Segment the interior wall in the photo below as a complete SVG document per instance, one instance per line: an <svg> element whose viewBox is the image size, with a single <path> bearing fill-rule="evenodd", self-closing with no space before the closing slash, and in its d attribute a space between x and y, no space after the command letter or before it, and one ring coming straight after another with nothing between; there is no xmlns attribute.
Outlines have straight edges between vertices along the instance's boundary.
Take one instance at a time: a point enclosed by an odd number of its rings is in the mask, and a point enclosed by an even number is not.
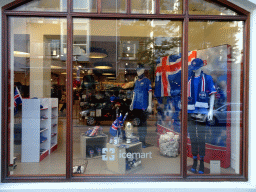
<svg viewBox="0 0 256 192"><path fill-rule="evenodd" d="M51 97L51 59L47 57L47 53L45 51L45 41L44 37L47 35L60 35L62 29L64 34L66 32L65 28L61 28L61 25L58 19L54 20L41 18L35 19L37 18L15 18L15 23L14 34L28 34L30 37L30 82L30 98L36 97L40 98L44 97L48 98Z"/></svg>

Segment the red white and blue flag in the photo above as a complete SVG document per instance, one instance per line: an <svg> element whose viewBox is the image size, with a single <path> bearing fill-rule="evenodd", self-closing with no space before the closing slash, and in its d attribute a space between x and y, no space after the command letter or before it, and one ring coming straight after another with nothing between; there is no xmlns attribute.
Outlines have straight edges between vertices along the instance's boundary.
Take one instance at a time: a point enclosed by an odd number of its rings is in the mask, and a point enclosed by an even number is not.
<svg viewBox="0 0 256 192"><path fill-rule="evenodd" d="M118 121L120 120L116 119L112 124L110 128L109 132L112 136L116 136L118 131Z"/></svg>
<svg viewBox="0 0 256 192"><path fill-rule="evenodd" d="M156 71L155 90L155 97L160 97L169 96L173 95L171 94L172 90L170 89L174 86L171 86L171 81L175 81L176 86L179 87L180 85L181 77L180 73L182 64L181 55L169 55L171 56L167 56L160 58L159 62L156 67ZM197 56L197 51L191 51L190 53L189 51L188 61L188 65L190 65L192 60L196 58Z"/></svg>
<svg viewBox="0 0 256 192"><path fill-rule="evenodd" d="M117 118L112 124L110 128L109 133L113 136L117 136L115 135L120 134L121 128L123 127L124 123L124 122L126 119L128 115L128 114L127 112L123 118L123 116L121 113L119 117L117 115Z"/></svg>
<svg viewBox="0 0 256 192"><path fill-rule="evenodd" d="M18 107L18 105L22 103L22 98L20 93L17 87L16 87L14 91L14 108L17 113Z"/></svg>
<svg viewBox="0 0 256 192"><path fill-rule="evenodd" d="M99 126L97 126L93 127L93 128L88 130L86 133L87 136L96 136L98 133L100 129L103 129Z"/></svg>

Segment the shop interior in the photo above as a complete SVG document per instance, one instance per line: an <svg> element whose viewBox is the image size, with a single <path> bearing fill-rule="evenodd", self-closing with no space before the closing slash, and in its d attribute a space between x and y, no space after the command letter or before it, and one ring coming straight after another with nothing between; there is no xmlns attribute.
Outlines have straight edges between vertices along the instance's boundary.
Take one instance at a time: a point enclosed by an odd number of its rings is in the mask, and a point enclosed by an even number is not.
<svg viewBox="0 0 256 192"><path fill-rule="evenodd" d="M182 22L166 20L106 20L74 19L73 30L73 82L67 82L67 24L65 19L42 18L11 18L11 26L11 81L12 95L18 94L22 102L12 105L11 119L10 164L14 165L10 173L14 176L45 175L61 175L66 173L66 120L67 84L71 83L73 87L73 132L72 136L73 150L73 173L77 175L104 174L180 174L181 159L180 142L180 113L182 105L179 100L181 87L180 65L176 70L164 72L165 68L157 69L164 66L164 58L176 57L174 61L168 60L169 64L179 64L181 56ZM217 89L215 97L214 110L214 122L189 116L188 126L194 126L201 127L206 130L206 144L205 174L239 174L239 148L236 144L240 138L240 106L226 106L230 103L240 103L240 93L242 46L243 27L240 22L191 22L189 26L189 66L194 58L200 57L205 63L203 70L212 77ZM130 108L134 100L134 91L136 82L138 78L139 64L143 70L143 79L147 78L150 82L152 97L151 106L153 110L142 109L143 113L147 111L146 125L143 121L141 114ZM159 77L156 75L158 70L162 70L160 74L175 75L170 81L170 93L157 93ZM119 136L124 131L132 130L131 138L119 140L109 131L115 126L119 127ZM193 162L188 135L188 174L195 174L189 170ZM146 128L145 140L141 143L140 132L142 127ZM121 123L115 124L115 120L127 114L127 118ZM140 157L128 156L139 153ZM218 116L218 111L227 113ZM190 54L195 51L197 56ZM228 32L222 33L223 29ZM113 160L111 154L115 155Z"/></svg>

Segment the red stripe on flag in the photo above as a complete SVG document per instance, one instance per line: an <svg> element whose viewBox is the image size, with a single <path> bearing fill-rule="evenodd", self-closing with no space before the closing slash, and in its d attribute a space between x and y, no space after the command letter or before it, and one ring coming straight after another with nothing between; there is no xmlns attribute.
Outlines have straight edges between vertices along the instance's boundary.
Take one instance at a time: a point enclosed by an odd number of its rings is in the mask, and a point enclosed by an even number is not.
<svg viewBox="0 0 256 192"><path fill-rule="evenodd" d="M164 96L169 96L168 91L168 86L169 84L166 72L175 72L181 70L182 62L181 58L180 61L176 62L177 63L173 62L169 63L169 56L164 56L166 57L162 57L161 61L161 65L157 65L155 73L158 74L156 73L161 73L162 83L164 92ZM192 51L191 53L190 51L188 58L188 62L190 62L194 59L195 59L197 55L197 51Z"/></svg>

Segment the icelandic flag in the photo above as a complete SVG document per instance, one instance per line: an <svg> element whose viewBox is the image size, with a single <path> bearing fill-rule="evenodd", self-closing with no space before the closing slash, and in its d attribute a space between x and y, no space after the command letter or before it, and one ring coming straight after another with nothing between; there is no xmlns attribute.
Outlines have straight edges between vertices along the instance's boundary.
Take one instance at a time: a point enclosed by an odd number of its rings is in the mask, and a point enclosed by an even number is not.
<svg viewBox="0 0 256 192"><path fill-rule="evenodd" d="M22 98L20 93L17 87L16 87L14 91L14 108L16 113L18 110L18 105L22 103Z"/></svg>
<svg viewBox="0 0 256 192"><path fill-rule="evenodd" d="M158 58L156 69L155 92L155 97L174 96L180 94L181 88L181 67L182 65L181 54L177 55L172 55L163 57L159 59ZM196 58L197 54L197 51L191 51L190 53L189 51L188 61L188 65L190 65L192 60Z"/></svg>
<svg viewBox="0 0 256 192"><path fill-rule="evenodd" d="M109 132L112 136L116 136L118 134L119 136L122 126L124 125L124 121L126 120L128 114L127 112L123 118L123 115L122 114L118 117L117 118L112 124L110 128Z"/></svg>
<svg viewBox="0 0 256 192"><path fill-rule="evenodd" d="M86 135L92 137L92 136L96 136L98 133L100 129L103 129L99 126L97 126L93 127L93 128L88 130L86 133Z"/></svg>
<svg viewBox="0 0 256 192"><path fill-rule="evenodd" d="M119 127L120 125L121 120L122 122L122 115L121 115L118 117L117 118L112 124L110 128L109 133L113 136L115 136L120 133Z"/></svg>

